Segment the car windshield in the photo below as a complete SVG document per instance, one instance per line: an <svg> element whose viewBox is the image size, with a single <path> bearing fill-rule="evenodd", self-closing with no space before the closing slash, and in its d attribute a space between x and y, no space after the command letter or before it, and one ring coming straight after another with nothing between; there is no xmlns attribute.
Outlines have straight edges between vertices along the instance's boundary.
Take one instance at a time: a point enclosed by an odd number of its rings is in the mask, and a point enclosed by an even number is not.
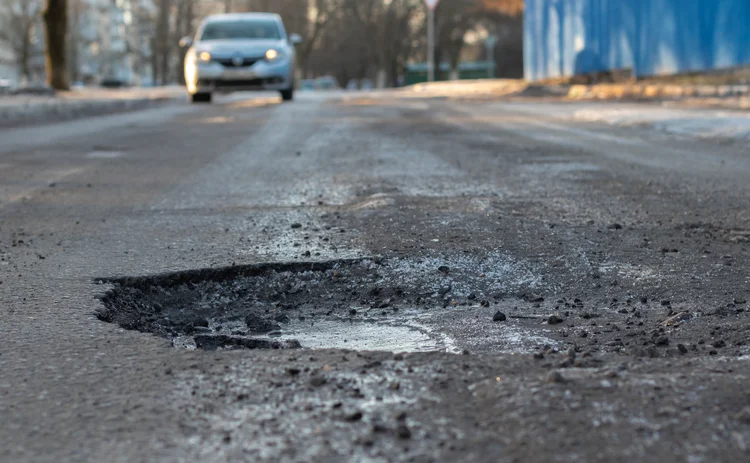
<svg viewBox="0 0 750 463"><path fill-rule="evenodd" d="M231 21L222 21L212 22L205 25L201 34L200 41L243 39L266 39L277 40L281 38L279 29L275 21L271 20L233 20Z"/></svg>

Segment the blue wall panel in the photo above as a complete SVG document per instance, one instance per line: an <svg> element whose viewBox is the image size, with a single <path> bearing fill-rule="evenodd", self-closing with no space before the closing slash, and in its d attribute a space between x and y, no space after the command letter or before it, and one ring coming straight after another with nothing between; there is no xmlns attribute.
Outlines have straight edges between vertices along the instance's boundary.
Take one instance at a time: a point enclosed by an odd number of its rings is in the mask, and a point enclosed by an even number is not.
<svg viewBox="0 0 750 463"><path fill-rule="evenodd" d="M532 80L606 70L632 69L636 75L642 76L724 68L750 64L750 0L526 0L524 53L526 78Z"/></svg>

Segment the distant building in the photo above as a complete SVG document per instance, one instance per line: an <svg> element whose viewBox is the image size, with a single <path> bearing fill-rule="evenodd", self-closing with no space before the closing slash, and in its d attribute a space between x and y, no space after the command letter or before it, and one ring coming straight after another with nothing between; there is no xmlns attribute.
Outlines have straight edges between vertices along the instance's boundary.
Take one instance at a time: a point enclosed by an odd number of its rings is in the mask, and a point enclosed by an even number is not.
<svg viewBox="0 0 750 463"><path fill-rule="evenodd" d="M156 9L153 0L78 0L77 8L73 10L71 17L75 48L71 50L73 79L88 83L100 83L104 81L117 81L129 85L149 85L153 82L151 65L152 55L150 38L153 34L153 19Z"/></svg>
<svg viewBox="0 0 750 463"><path fill-rule="evenodd" d="M18 85L20 76L19 75L19 68L17 64L15 55L10 45L0 40L0 86L6 85L14 86Z"/></svg>

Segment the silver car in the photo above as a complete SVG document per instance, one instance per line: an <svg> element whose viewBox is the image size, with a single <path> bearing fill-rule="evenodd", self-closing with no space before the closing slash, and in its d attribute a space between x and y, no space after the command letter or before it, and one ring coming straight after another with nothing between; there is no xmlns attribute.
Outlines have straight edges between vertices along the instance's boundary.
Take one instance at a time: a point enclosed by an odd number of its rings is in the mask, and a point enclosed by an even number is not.
<svg viewBox="0 0 750 463"><path fill-rule="evenodd" d="M183 47L189 47L185 60L184 72L188 92L193 103L207 103L211 101L213 92L226 92L256 90L279 91L284 101L292 101L294 94L294 79L296 58L295 45L302 41L298 34L288 36L280 16L275 14L257 13L216 15L207 17L201 24L195 38L185 37L180 42Z"/></svg>

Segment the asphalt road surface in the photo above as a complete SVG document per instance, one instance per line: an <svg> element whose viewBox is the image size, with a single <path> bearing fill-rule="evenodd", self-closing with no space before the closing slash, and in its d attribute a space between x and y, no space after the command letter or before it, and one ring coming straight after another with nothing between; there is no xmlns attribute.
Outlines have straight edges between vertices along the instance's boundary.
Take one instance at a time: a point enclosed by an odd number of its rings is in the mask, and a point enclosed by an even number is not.
<svg viewBox="0 0 750 463"><path fill-rule="evenodd" d="M750 158L746 142L661 133L645 127L617 128L561 118L567 103L536 100L497 101L416 97L407 93L340 94L304 95L290 105L266 96L225 98L210 106L180 105L52 125L0 130L0 461L584 461L735 462L750 459L750 308L745 301L750 297Z"/></svg>

